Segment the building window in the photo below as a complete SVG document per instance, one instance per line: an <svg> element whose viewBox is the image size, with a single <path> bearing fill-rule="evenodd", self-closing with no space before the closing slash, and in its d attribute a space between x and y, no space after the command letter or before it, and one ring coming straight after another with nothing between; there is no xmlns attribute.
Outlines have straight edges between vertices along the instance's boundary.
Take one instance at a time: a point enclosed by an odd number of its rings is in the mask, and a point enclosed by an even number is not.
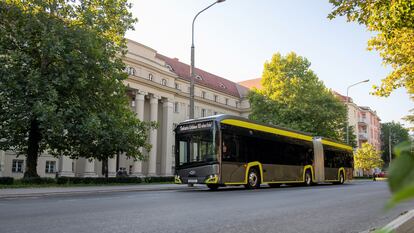
<svg viewBox="0 0 414 233"><path fill-rule="evenodd" d="M175 83L175 89L180 90L180 86L179 83Z"/></svg>
<svg viewBox="0 0 414 233"><path fill-rule="evenodd" d="M132 67L126 67L126 73L129 75L135 76L135 72L136 73L134 68Z"/></svg>
<svg viewBox="0 0 414 233"><path fill-rule="evenodd" d="M206 92L204 91L201 92L201 97L204 98L206 98Z"/></svg>
<svg viewBox="0 0 414 233"><path fill-rule="evenodd" d="M150 73L148 76L148 80L153 81L153 74Z"/></svg>
<svg viewBox="0 0 414 233"><path fill-rule="evenodd" d="M235 101L235 105L237 109L238 108L239 102L237 101Z"/></svg>
<svg viewBox="0 0 414 233"><path fill-rule="evenodd" d="M45 172L46 173L53 173L55 172L56 162L54 161L46 161Z"/></svg>
<svg viewBox="0 0 414 233"><path fill-rule="evenodd" d="M175 70L172 68L173 67L168 64L166 64L166 67L172 72Z"/></svg>
<svg viewBox="0 0 414 233"><path fill-rule="evenodd" d="M225 104L228 105L228 98L225 99Z"/></svg>
<svg viewBox="0 0 414 233"><path fill-rule="evenodd" d="M166 79L162 79L161 84L165 86L167 85L167 80Z"/></svg>
<svg viewBox="0 0 414 233"><path fill-rule="evenodd" d="M179 104L180 103L176 102L174 104L174 111L175 113L179 113Z"/></svg>
<svg viewBox="0 0 414 233"><path fill-rule="evenodd" d="M206 109L201 109L201 117L206 117Z"/></svg>
<svg viewBox="0 0 414 233"><path fill-rule="evenodd" d="M214 101L217 102L219 101L218 96L219 95L214 95Z"/></svg>
<svg viewBox="0 0 414 233"><path fill-rule="evenodd" d="M218 112L216 111L214 111L214 115L218 115Z"/></svg>
<svg viewBox="0 0 414 233"><path fill-rule="evenodd" d="M23 162L25 161L18 159L13 159L12 164L12 172L17 173L23 173Z"/></svg>
<svg viewBox="0 0 414 233"><path fill-rule="evenodd" d="M204 79L199 75L196 75L195 78L201 81Z"/></svg>
<svg viewBox="0 0 414 233"><path fill-rule="evenodd" d="M226 89L226 87L223 83L219 83L219 85L222 89Z"/></svg>

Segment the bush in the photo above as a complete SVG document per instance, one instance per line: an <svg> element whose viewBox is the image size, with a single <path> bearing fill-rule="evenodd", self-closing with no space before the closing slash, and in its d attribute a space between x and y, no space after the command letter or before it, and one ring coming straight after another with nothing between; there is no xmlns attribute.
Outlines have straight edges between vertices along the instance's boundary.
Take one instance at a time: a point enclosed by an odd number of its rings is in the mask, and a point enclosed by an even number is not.
<svg viewBox="0 0 414 233"><path fill-rule="evenodd" d="M0 177L0 184L3 185L12 185L14 182L14 178L12 177Z"/></svg>
<svg viewBox="0 0 414 233"><path fill-rule="evenodd" d="M142 182L141 178L137 177L111 177L107 178L101 177L58 177L57 180L57 184L103 184L124 183L140 183Z"/></svg>
<svg viewBox="0 0 414 233"><path fill-rule="evenodd" d="M53 178L47 178L35 177L32 177L28 178L23 178L20 180L22 184L52 184L56 183L56 180Z"/></svg>

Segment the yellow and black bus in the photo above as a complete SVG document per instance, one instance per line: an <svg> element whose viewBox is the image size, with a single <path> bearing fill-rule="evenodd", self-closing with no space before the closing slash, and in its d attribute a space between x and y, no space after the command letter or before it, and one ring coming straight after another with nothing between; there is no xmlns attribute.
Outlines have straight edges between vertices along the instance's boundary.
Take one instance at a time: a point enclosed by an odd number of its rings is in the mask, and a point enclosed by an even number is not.
<svg viewBox="0 0 414 233"><path fill-rule="evenodd" d="M243 185L247 188L259 188L262 183L271 186L278 186L282 184L301 183L308 185L315 183L325 182L343 184L346 179L352 179L352 169L353 165L352 148L348 145L294 130L259 123L239 117L228 115L218 115L209 117L185 121L179 124L175 129L176 140L175 145L175 183L184 184L205 184L211 189L216 189L223 186Z"/></svg>

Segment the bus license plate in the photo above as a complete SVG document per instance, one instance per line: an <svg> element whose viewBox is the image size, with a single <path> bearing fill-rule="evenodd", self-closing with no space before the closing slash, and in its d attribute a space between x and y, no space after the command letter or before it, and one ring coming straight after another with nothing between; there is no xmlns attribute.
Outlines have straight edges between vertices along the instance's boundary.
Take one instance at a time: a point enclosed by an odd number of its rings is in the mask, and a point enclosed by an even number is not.
<svg viewBox="0 0 414 233"><path fill-rule="evenodd" d="M199 181L196 179L188 179L188 183L196 183Z"/></svg>

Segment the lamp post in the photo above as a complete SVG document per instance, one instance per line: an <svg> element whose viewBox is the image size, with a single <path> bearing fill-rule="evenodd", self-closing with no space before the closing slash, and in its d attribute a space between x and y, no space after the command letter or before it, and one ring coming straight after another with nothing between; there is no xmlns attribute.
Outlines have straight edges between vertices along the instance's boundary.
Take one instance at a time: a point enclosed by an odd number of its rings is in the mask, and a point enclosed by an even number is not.
<svg viewBox="0 0 414 233"><path fill-rule="evenodd" d="M347 87L347 94L346 98L347 108L347 112L346 129L346 141L348 145L349 143L349 129L348 112L349 96L349 89L352 87L362 83L369 82L369 79L365 80L364 80L353 84Z"/></svg>
<svg viewBox="0 0 414 233"><path fill-rule="evenodd" d="M194 55L195 50L194 43L194 23L196 19L200 14L214 5L218 3L224 2L226 0L218 0L213 3L202 10L196 14L192 22L192 36L191 55L191 66L190 71L191 75L190 82L190 112L189 117L190 119L194 119L194 88L195 70L194 66L195 66L194 62L194 58L195 54Z"/></svg>

